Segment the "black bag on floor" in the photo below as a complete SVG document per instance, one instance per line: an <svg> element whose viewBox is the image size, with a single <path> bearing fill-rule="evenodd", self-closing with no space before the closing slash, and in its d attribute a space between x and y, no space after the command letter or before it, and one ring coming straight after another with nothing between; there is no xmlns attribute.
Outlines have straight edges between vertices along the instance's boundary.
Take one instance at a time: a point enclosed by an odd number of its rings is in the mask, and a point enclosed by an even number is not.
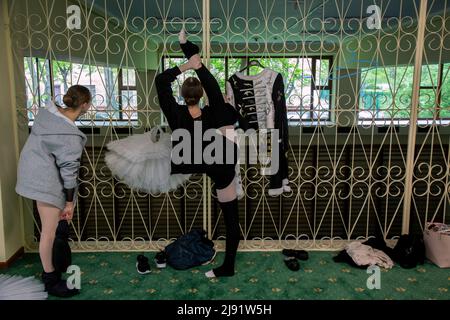
<svg viewBox="0 0 450 320"><path fill-rule="evenodd" d="M424 242L422 236L414 235L402 235L399 239L396 245L393 250L393 260L397 263L403 268L408 269L415 268L419 264L423 264L425 260L425 247Z"/></svg>
<svg viewBox="0 0 450 320"><path fill-rule="evenodd" d="M165 252L167 255L167 263L176 270L184 270L204 264L212 260L215 255L214 243L206 237L206 231L199 229L195 229L181 236L177 240L165 247Z"/></svg>
<svg viewBox="0 0 450 320"><path fill-rule="evenodd" d="M61 220L58 225L53 246L53 263L55 271L65 273L72 262L71 250L68 242L69 236L70 231L68 222L65 220Z"/></svg>

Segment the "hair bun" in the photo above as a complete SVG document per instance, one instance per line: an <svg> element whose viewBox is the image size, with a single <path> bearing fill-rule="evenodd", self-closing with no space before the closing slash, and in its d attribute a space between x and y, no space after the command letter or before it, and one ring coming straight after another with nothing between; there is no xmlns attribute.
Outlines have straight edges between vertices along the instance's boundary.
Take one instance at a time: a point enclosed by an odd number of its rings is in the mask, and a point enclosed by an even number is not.
<svg viewBox="0 0 450 320"><path fill-rule="evenodd" d="M67 107L72 108L73 108L75 99L74 98L73 96L70 96L66 94L65 96L64 94L63 101L64 103Z"/></svg>
<svg viewBox="0 0 450 320"><path fill-rule="evenodd" d="M75 85L71 87L70 87L67 92L63 97L63 101L66 106L70 108L76 109L78 108L85 103L90 103L92 100L92 96L88 88L80 85Z"/></svg>

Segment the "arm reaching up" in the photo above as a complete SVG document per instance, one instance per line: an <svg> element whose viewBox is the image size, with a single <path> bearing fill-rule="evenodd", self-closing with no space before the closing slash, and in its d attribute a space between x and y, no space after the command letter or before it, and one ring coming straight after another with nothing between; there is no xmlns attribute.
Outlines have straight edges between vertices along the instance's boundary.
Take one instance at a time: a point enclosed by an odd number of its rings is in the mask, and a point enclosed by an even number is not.
<svg viewBox="0 0 450 320"><path fill-rule="evenodd" d="M221 90L219 84L215 78L205 66L201 63L201 59L199 55L200 50L198 46L191 42L186 39L186 35L183 28L179 35L180 45L182 50L186 57L192 65L203 86L208 97L209 103L212 106L220 104L221 105L225 104Z"/></svg>
<svg viewBox="0 0 450 320"><path fill-rule="evenodd" d="M176 77L182 73L193 68L189 61L188 63L168 69L156 76L155 80L155 84L159 101L160 107L167 119L170 126L172 130L175 129L174 119L179 111L179 105L173 95L172 82L175 81Z"/></svg>

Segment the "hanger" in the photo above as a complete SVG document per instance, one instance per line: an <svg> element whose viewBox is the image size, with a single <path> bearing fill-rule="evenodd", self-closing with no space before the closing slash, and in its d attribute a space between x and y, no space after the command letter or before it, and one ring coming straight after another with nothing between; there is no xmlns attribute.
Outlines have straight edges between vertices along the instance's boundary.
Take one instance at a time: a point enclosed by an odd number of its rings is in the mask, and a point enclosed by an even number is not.
<svg viewBox="0 0 450 320"><path fill-rule="evenodd" d="M258 66L264 69L266 68L257 60L252 60L246 65L248 66L245 66L242 70L238 71L241 72L241 73L247 69L248 69L253 66Z"/></svg>

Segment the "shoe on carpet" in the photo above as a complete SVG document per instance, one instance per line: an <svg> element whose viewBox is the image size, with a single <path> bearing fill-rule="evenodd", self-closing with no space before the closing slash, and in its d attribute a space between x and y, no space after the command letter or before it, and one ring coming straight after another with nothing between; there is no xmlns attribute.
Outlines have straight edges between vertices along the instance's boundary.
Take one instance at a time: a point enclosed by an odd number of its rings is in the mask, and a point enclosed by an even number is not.
<svg viewBox="0 0 450 320"><path fill-rule="evenodd" d="M298 262L297 258L293 257L285 257L284 260L285 265L292 271L298 271L300 268L299 262Z"/></svg>
<svg viewBox="0 0 450 320"><path fill-rule="evenodd" d="M148 261L148 258L143 255L138 255L136 264L136 268L138 273L144 275L152 272Z"/></svg>
<svg viewBox="0 0 450 320"><path fill-rule="evenodd" d="M155 255L155 259L154 260L158 269L161 269L166 268L167 264L167 254L164 252L166 251L160 251Z"/></svg>
<svg viewBox="0 0 450 320"><path fill-rule="evenodd" d="M303 250L287 249L283 249L282 252L282 254L288 257L294 257L300 260L304 261L308 260L309 256L308 252Z"/></svg>

